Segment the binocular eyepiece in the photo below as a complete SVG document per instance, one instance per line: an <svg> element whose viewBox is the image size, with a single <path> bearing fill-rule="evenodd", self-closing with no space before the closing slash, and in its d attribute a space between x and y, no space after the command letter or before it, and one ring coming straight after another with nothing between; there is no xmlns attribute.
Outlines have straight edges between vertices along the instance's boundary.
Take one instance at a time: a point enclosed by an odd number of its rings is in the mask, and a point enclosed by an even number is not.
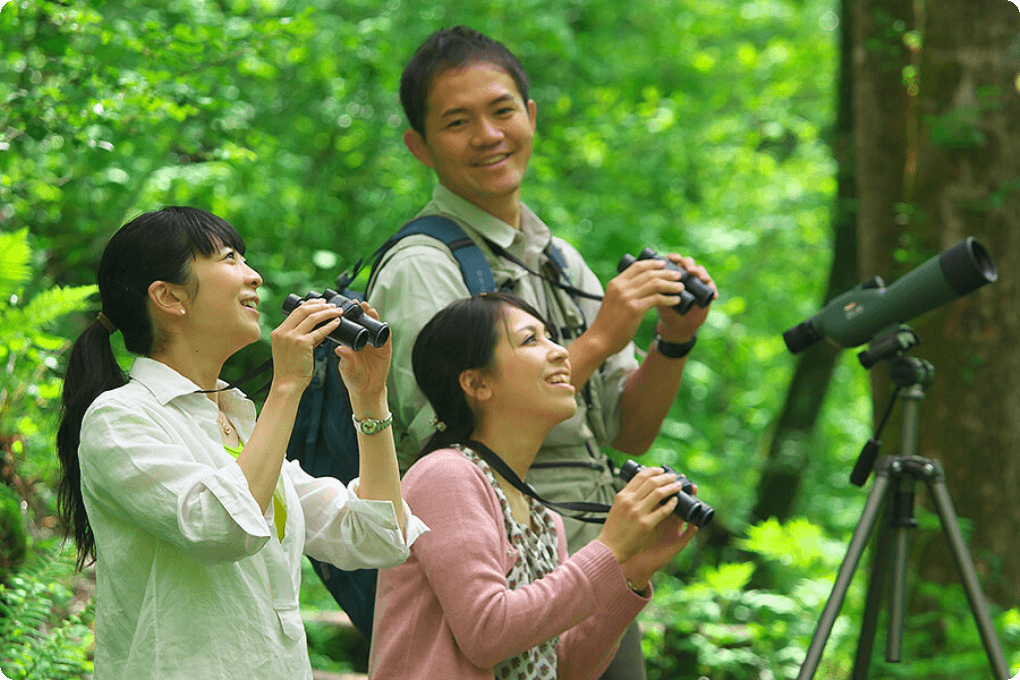
<svg viewBox="0 0 1020 680"><path fill-rule="evenodd" d="M693 495L693 484L686 478L667 465L660 465L665 471L674 475L683 487L674 495L679 500L672 513L683 520L700 528L710 524L714 516L714 509ZM628 460L619 470L620 476L624 481L628 481L646 467L633 460Z"/></svg>
<svg viewBox="0 0 1020 680"><path fill-rule="evenodd" d="M715 297L715 292L705 283L685 269L678 266L667 258L659 255L653 249L645 247L636 258L629 254L625 254L621 259L617 267L618 273L622 272L635 262L641 260L657 259L666 262L666 269L681 272L680 282L684 285L684 290L680 294L680 302L673 307L681 314L686 314L694 304L705 309Z"/></svg>
<svg viewBox="0 0 1020 680"><path fill-rule="evenodd" d="M386 343L390 334L388 325L367 315L357 301L346 297L331 289L326 289L321 294L313 290L301 297L295 294L288 295L283 304L283 312L288 315L303 302L314 299L324 299L330 304L343 310L340 325L327 336L329 340L357 351L370 342L375 347L380 347Z"/></svg>

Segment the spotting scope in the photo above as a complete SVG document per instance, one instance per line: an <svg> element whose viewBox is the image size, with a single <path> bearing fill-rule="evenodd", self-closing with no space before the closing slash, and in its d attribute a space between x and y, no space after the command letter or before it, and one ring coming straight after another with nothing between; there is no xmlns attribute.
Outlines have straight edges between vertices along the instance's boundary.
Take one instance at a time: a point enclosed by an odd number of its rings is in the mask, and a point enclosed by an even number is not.
<svg viewBox="0 0 1020 680"><path fill-rule="evenodd" d="M904 324L915 317L967 294L986 284L998 280L997 268L986 249L971 236L931 258L887 287L881 277L877 276L834 298L818 313L784 333L783 338L789 350L796 355L824 337L842 348L854 347L867 342L880 332L898 324Z"/></svg>

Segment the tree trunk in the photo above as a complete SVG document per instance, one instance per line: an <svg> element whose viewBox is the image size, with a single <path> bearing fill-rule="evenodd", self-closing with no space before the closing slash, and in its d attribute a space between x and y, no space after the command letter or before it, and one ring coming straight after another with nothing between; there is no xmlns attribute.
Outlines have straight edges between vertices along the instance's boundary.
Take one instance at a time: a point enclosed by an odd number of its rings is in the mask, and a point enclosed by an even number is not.
<svg viewBox="0 0 1020 680"><path fill-rule="evenodd" d="M858 151L887 145L906 155L878 166L860 162L861 219L860 224L861 272L891 275L890 281L967 236L977 236L998 263L1000 281L910 322L924 343L910 354L933 362L936 377L919 409L917 454L942 461L956 512L973 528L967 540L986 594L1003 605L1014 606L1020 594L1020 560L1016 559L1015 538L1020 528L1020 512L1014 500L1020 488L1020 410L1015 405L1020 395L1020 233L1020 145L1020 99L1017 92L1020 55L1016 42L1020 16L1011 4L994 0L969 0L965 3L929 3L918 23L924 36L917 63L917 88L912 117L884 109L900 95L858 101L858 113L869 110L881 127L872 130L863 114L858 117ZM941 534L918 536L914 561L925 580L960 582ZM876 401L881 401L889 383L875 367ZM886 441L898 442L896 417ZM881 77L881 63L861 63ZM886 446L882 454L896 453L894 446ZM898 79L899 73L889 75L888 84ZM928 504L927 492L917 497ZM894 209L898 201L909 208Z"/></svg>
<svg viewBox="0 0 1020 680"><path fill-rule="evenodd" d="M991 0L969 0L965 3L933 3L928 7L920 69L918 157L916 178L912 187L923 222L910 225L910 233L936 252L971 236L977 237L996 260L1001 280L925 319L914 327L925 343L919 350L936 366L936 377L923 406L917 447L925 455L943 461L949 490L958 514L975 521L969 544L989 598L1014 607L1020 596L1020 562L1016 555L1016 537L1020 532L1020 510L1016 502L1020 488L1020 412L1016 405L1020 392L1020 215L1020 97L1017 90L1020 56L1017 40L1020 16L1012 5ZM939 581L958 581L941 539L924 548L922 576Z"/></svg>

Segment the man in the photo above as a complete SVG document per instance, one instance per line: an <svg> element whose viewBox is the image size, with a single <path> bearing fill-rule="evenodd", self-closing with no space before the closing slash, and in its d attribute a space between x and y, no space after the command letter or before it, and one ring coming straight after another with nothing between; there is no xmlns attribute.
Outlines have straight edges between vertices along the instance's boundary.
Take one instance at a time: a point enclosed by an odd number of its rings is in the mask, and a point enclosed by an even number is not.
<svg viewBox="0 0 1020 680"><path fill-rule="evenodd" d="M611 464L599 447L604 444L635 456L648 450L675 398L684 364L709 309L695 306L684 316L672 309L684 287L678 274L656 260L637 261L607 284L602 302L572 293L564 284L596 296L604 294L600 283L577 250L557 237L521 200L521 189L532 149L538 107L528 96L528 79L518 60L501 44L464 26L438 31L426 40L406 67L401 80L401 101L411 127L403 136L409 151L434 172L439 181L431 200L418 215L440 215L454 220L483 252L498 286L510 290L541 310L569 351L573 385L578 386L578 408L575 416L551 431L527 479L547 500L611 503L617 489ZM402 467L407 469L436 425L431 409L415 385L410 356L418 331L440 308L469 294L460 268L447 246L430 236L407 236L388 252L369 290L368 301L392 327L393 355L389 392ZM603 678L645 678L636 623L625 637L615 661ZM659 309L658 338L639 367L631 341L647 311ZM594 539L599 526L565 519L571 553ZM713 287L707 272L689 259L670 254L671 259ZM549 244L559 251L566 266L561 272Z"/></svg>

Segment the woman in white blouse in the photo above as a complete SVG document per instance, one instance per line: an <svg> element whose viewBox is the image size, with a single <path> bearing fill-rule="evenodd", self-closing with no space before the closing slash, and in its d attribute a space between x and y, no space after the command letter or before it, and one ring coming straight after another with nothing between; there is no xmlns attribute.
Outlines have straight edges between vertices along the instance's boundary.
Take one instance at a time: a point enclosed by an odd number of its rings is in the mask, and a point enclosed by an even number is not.
<svg viewBox="0 0 1020 680"><path fill-rule="evenodd" d="M106 246L97 275L103 311L76 341L68 361L57 449L63 472L59 493L61 512L77 544L79 568L94 558L97 578L95 680L205 678L312 678L303 626L297 609L303 553L346 569L383 567L403 563L415 538L427 530L402 500L384 387L390 360L389 344L356 352L337 346L342 378L349 389L355 417L370 426L359 432L361 475L347 487L335 479L310 477L284 456L302 392L311 379L313 350L338 324L340 309L317 300L301 304L271 333L274 377L260 417L239 389L226 389L218 374L230 355L261 338L257 291L262 279L245 261L243 241L227 222L199 208L170 207L141 215L122 227ZM126 379L111 350L110 335L119 331L136 360Z"/></svg>

